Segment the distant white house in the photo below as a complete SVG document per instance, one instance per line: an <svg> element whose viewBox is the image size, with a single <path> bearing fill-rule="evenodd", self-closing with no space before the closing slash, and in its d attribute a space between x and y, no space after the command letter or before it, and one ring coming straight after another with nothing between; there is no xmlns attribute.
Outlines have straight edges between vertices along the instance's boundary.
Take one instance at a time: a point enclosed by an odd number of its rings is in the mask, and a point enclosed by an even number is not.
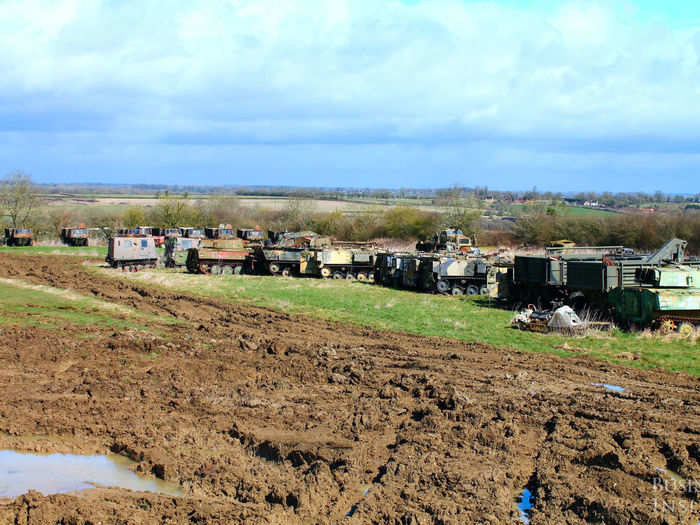
<svg viewBox="0 0 700 525"><path fill-rule="evenodd" d="M600 206L598 201L585 201L584 204L585 207L598 207Z"/></svg>

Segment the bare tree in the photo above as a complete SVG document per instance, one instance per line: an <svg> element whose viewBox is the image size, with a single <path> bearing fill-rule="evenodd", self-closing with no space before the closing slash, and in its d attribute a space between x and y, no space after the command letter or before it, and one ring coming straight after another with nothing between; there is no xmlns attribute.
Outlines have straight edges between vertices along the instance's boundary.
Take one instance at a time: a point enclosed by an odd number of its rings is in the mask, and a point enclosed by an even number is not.
<svg viewBox="0 0 700 525"><path fill-rule="evenodd" d="M16 171L4 178L0 183L0 207L10 219L12 228L20 228L24 227L39 204L40 200L37 190L30 176L21 171Z"/></svg>

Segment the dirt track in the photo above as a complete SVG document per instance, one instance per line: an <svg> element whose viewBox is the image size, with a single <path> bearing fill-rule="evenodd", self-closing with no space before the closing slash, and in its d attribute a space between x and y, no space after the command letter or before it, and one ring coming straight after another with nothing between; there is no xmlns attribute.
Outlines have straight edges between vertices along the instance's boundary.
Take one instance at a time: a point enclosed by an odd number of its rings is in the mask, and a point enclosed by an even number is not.
<svg viewBox="0 0 700 525"><path fill-rule="evenodd" d="M118 452L137 460L139 471L182 484L188 496L177 498L108 488L47 497L34 493L0 504L0 522L17 524L274 523L499 524L518 521L513 497L527 485L535 496L531 524L606 523L697 523L700 516L698 493L670 484L660 487L661 468L672 470L690 482L700 481L700 382L691 376L640 371L584 359L560 359L544 355L508 352L480 344L386 332L293 316L248 306L234 306L115 281L90 273L74 258L1 255L0 276L70 289L149 312L190 321L192 327L171 328L168 338L136 332L126 333L70 327L63 331L0 327L0 447L43 452ZM621 394L591 384L606 383L626 387ZM77 340L76 329L91 336Z"/></svg>

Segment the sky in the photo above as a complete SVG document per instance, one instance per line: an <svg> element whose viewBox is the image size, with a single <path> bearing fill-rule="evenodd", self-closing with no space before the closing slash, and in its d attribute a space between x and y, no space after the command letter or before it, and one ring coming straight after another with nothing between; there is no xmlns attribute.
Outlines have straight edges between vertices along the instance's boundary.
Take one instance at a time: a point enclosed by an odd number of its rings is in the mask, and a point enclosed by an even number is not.
<svg viewBox="0 0 700 525"><path fill-rule="evenodd" d="M695 0L505 0L485 2L466 0L190 0L186 2L138 0L0 0L0 176L21 169L38 182L264 185L395 188L406 187L486 186L500 190L629 191L700 192L700 3Z"/></svg>

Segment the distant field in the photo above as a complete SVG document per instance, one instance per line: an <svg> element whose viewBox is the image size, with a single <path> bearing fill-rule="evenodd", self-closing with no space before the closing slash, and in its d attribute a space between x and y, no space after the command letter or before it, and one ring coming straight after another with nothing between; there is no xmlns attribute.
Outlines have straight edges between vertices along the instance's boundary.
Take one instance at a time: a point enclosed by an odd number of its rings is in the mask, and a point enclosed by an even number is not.
<svg viewBox="0 0 700 525"><path fill-rule="evenodd" d="M615 215L618 213L613 211L592 208L573 206L556 206L555 208L557 215L564 216L578 216L582 217L589 216L608 216ZM545 205L519 204L513 204L512 207L519 213L523 214L546 210L549 207Z"/></svg>

